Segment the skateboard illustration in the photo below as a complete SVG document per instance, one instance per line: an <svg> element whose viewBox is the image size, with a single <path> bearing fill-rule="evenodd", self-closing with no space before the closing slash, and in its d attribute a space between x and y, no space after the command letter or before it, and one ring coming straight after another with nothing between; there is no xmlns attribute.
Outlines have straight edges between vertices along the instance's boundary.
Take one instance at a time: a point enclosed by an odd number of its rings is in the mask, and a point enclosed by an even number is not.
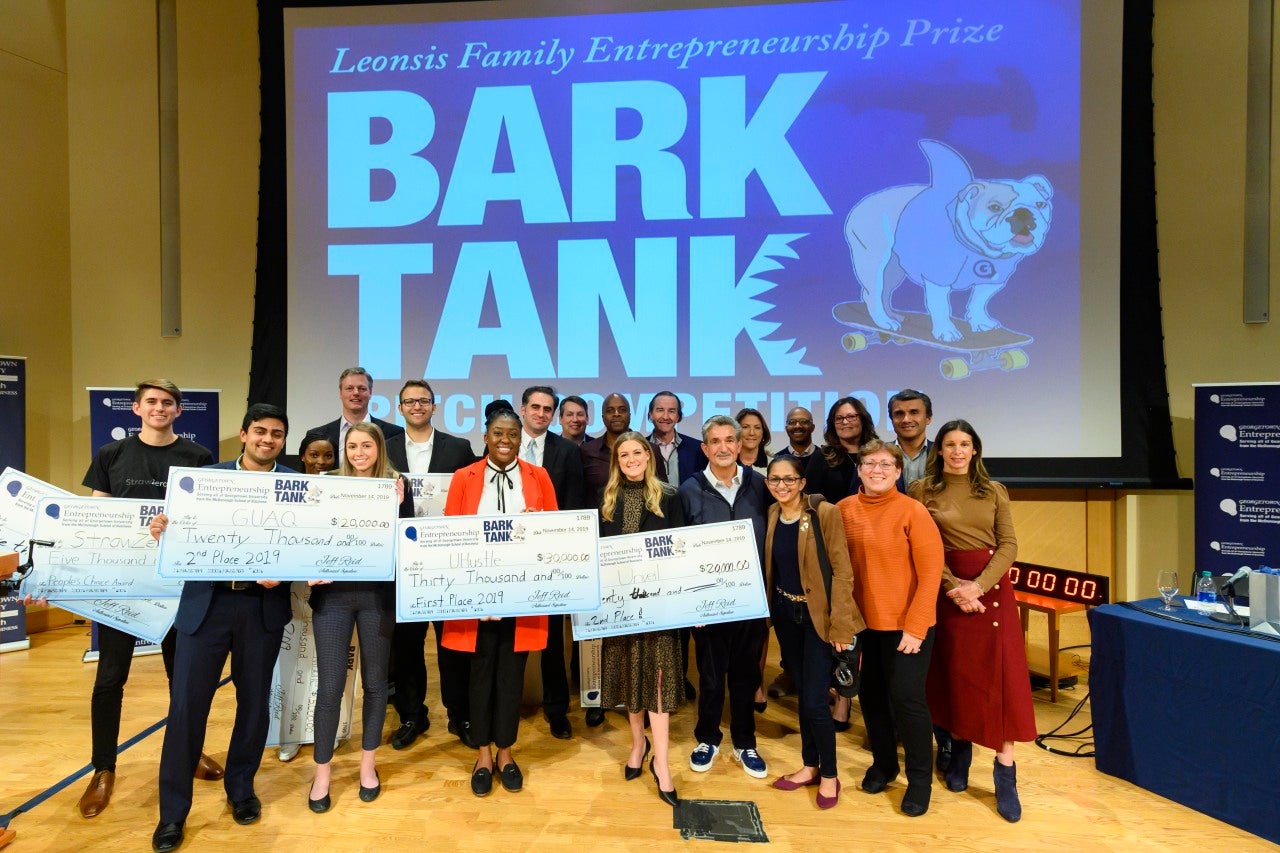
<svg viewBox="0 0 1280 853"><path fill-rule="evenodd" d="M1022 347L1034 342L1032 337L1003 328L974 332L964 320L955 318L954 323L961 336L956 341L939 341L933 337L931 319L927 314L900 310L902 327L892 332L876 326L864 302L844 302L833 307L833 316L839 322L856 330L843 334L841 341L845 351L852 353L861 351L874 344L893 343L899 345L917 343L955 354L940 360L939 369L944 379L959 380L976 371L998 369L1007 371L1025 368L1030 360Z"/></svg>

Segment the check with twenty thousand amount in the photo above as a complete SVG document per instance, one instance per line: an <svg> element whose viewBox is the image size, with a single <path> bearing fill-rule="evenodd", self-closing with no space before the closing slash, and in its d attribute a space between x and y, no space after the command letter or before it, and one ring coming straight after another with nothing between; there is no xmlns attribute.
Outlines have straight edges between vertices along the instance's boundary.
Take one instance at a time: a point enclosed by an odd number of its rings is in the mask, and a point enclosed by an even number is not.
<svg viewBox="0 0 1280 853"><path fill-rule="evenodd" d="M602 605L598 611L573 615L573 635L578 640L700 625L767 616L767 606L755 536L751 521L733 521L602 538L600 542Z"/></svg>
<svg viewBox="0 0 1280 853"><path fill-rule="evenodd" d="M593 511L524 512L515 515L453 516L400 521L397 615L399 621L572 613L597 609L600 604L597 512Z"/></svg>
<svg viewBox="0 0 1280 853"><path fill-rule="evenodd" d="M394 480L337 476L249 472L212 468L172 468L170 472L165 510L170 522L161 540L157 571L161 577L189 580L360 580L391 581L394 576L394 546L399 503Z"/></svg>

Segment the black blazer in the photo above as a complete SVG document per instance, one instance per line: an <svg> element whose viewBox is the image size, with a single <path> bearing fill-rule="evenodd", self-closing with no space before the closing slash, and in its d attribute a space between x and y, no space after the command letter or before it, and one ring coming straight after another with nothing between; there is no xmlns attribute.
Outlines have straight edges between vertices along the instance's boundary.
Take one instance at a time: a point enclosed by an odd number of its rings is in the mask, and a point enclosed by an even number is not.
<svg viewBox="0 0 1280 853"><path fill-rule="evenodd" d="M651 513L647 507L642 511L641 523L638 532L653 531L685 526L686 522L682 502L678 492L672 487L664 483L663 495L660 504L663 515L659 517ZM599 524L599 533L601 537L622 534L622 515L621 506L617 506L613 521L605 521L601 516Z"/></svg>
<svg viewBox="0 0 1280 853"><path fill-rule="evenodd" d="M680 440L676 447L680 481L682 482L694 474L704 471L708 466L709 462L702 448L701 440L678 432ZM666 465L654 435L650 433L648 437L654 453L656 466L660 478L665 480L667 476Z"/></svg>
<svg viewBox="0 0 1280 853"><path fill-rule="evenodd" d="M581 452L578 445L554 433L546 432L542 467L546 470L551 480L559 509L586 509L594 506L586 492L584 467Z"/></svg>
<svg viewBox="0 0 1280 853"><path fill-rule="evenodd" d="M433 429L433 449L427 473L452 473L478 460L467 440L447 434L437 429ZM406 447L407 433L403 433L387 440L387 452L389 461L396 470L403 473L409 473Z"/></svg>
<svg viewBox="0 0 1280 853"><path fill-rule="evenodd" d="M183 588L174 624L177 630L188 635L195 634L206 618L217 582L207 581L186 581ZM263 617L264 627L268 632L280 630L291 621L290 582L282 582L275 587L263 590ZM235 470L238 459L205 466L210 468ZM293 474L297 472L283 466L277 466L276 473Z"/></svg>
<svg viewBox="0 0 1280 853"><path fill-rule="evenodd" d="M308 429L304 437L319 434L324 436L331 443L335 450L335 459L340 459L342 455L339 444L341 417L325 424ZM385 439L389 440L394 436L403 434L403 428L393 423L376 418L371 418L371 422L379 427L382 431Z"/></svg>

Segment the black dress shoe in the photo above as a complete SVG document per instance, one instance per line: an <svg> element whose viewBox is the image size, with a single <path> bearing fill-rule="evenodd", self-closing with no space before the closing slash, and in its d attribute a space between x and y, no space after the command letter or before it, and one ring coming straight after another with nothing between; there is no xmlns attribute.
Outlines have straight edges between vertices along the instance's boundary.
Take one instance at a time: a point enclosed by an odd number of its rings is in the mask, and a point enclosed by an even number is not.
<svg viewBox="0 0 1280 853"><path fill-rule="evenodd" d="M640 777L643 771L643 765L644 759L649 755L651 744L646 737L644 751L641 758L641 764L637 767L633 767L628 764L624 764L624 777L625 781L632 781Z"/></svg>
<svg viewBox="0 0 1280 853"><path fill-rule="evenodd" d="M160 822L154 832L152 840L153 850L157 853L167 853L176 849L183 843L184 836L183 829L183 823L170 823Z"/></svg>
<svg viewBox="0 0 1280 853"><path fill-rule="evenodd" d="M665 803L673 807L677 806L679 802L677 794L675 789L668 791L661 790L661 784L658 778L654 764L656 759L651 759L650 764L650 770L653 777L658 788L658 797Z"/></svg>
<svg viewBox="0 0 1280 853"><path fill-rule="evenodd" d="M489 768L477 767L473 771L471 779L471 787L473 794L479 797L487 796L492 791L492 772Z"/></svg>
<svg viewBox="0 0 1280 853"><path fill-rule="evenodd" d="M252 824L260 819L261 813L261 802L254 794L249 797L238 801L228 801L232 808L233 819L237 824L244 825Z"/></svg>
<svg viewBox="0 0 1280 853"><path fill-rule="evenodd" d="M509 792L519 792L523 786L523 776L517 764L513 761L502 767L500 774L501 782L505 790Z"/></svg>
<svg viewBox="0 0 1280 853"><path fill-rule="evenodd" d="M307 792L307 800L309 809L314 813L320 814L328 811L331 806L331 798L328 792L321 798L313 800L310 796L310 786Z"/></svg>
<svg viewBox="0 0 1280 853"><path fill-rule="evenodd" d="M378 784L371 788L360 785L359 790L359 796L360 800L367 803L372 802L377 799L381 790L380 777L375 769L375 776L378 780Z"/></svg>
<svg viewBox="0 0 1280 853"><path fill-rule="evenodd" d="M394 749L401 750L408 748L420 735L424 734L429 727L429 721L425 716L414 720L403 722L392 736L390 742Z"/></svg>
<svg viewBox="0 0 1280 853"><path fill-rule="evenodd" d="M478 748L478 744L474 740L471 734L469 722L458 722L450 721L447 728L448 732L458 737L459 741L465 746L472 749Z"/></svg>
<svg viewBox="0 0 1280 853"><path fill-rule="evenodd" d="M548 718L551 734L558 739L570 739L572 736L572 728L567 716L560 716L555 718Z"/></svg>
<svg viewBox="0 0 1280 853"><path fill-rule="evenodd" d="M605 716L604 709L597 707L587 708L585 717L587 726L592 727L598 727L604 722Z"/></svg>

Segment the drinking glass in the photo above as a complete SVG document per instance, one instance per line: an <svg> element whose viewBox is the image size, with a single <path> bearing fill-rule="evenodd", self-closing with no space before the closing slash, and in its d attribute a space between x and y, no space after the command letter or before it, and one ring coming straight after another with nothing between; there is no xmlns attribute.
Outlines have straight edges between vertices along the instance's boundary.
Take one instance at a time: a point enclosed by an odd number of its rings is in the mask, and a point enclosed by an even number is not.
<svg viewBox="0 0 1280 853"><path fill-rule="evenodd" d="M1171 601L1178 591L1179 587L1178 573L1174 570L1161 570L1158 575L1157 582L1158 591L1163 602L1162 610L1172 611Z"/></svg>

